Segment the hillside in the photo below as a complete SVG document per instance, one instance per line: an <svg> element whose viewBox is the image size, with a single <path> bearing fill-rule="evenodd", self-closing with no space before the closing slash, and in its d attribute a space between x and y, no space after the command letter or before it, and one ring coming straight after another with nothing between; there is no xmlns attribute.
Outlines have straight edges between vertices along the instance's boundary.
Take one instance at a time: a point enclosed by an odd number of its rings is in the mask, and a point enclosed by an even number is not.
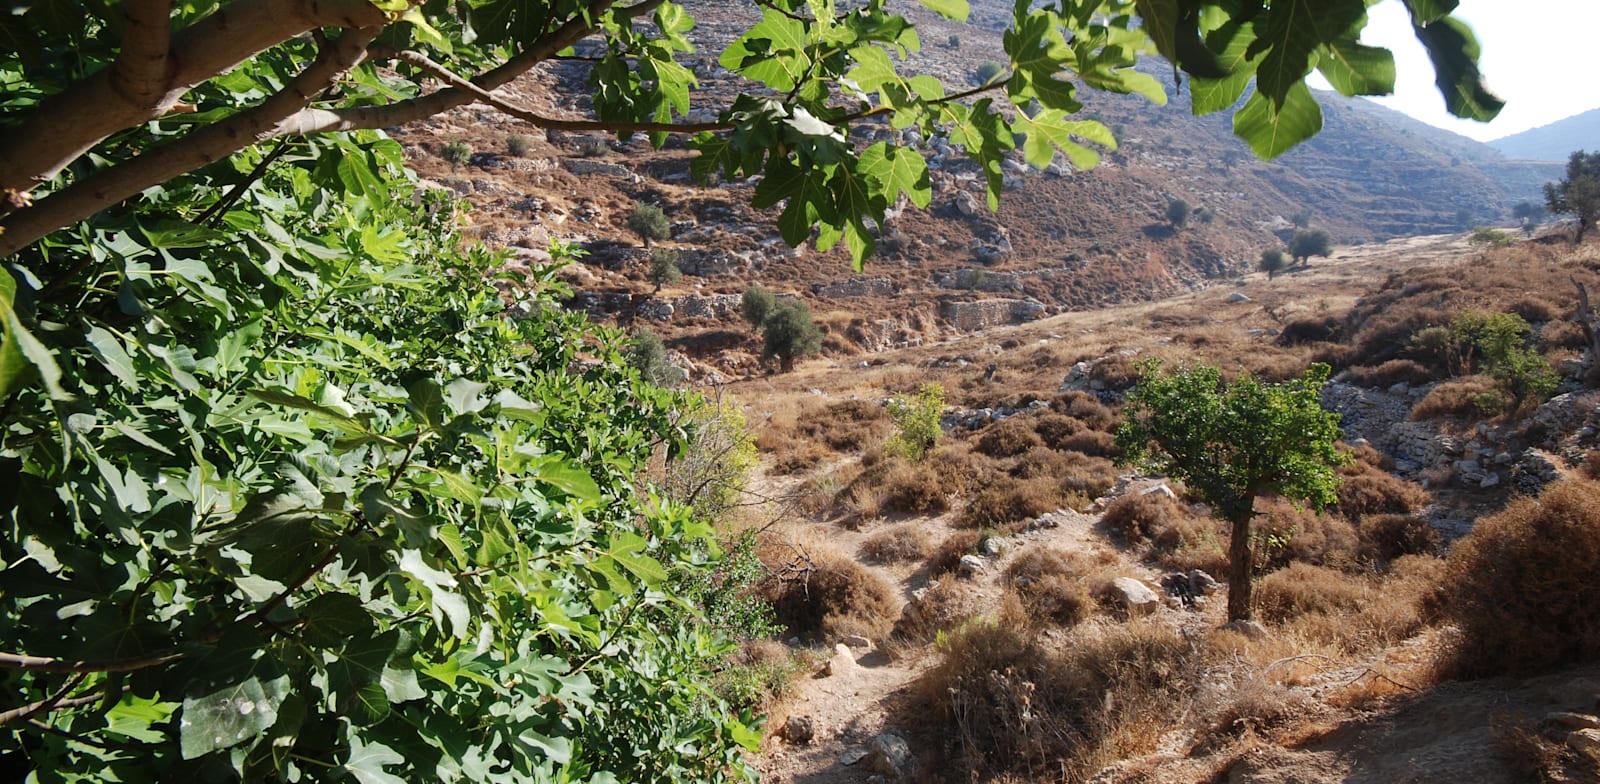
<svg viewBox="0 0 1600 784"><path fill-rule="evenodd" d="M1594 109L1544 126L1490 141L1486 143L1509 159L1535 161L1566 161L1572 152L1600 146L1600 109Z"/></svg>
<svg viewBox="0 0 1600 784"><path fill-rule="evenodd" d="M1476 142L1429 128L1372 104L1328 95L1325 133L1279 160L1260 163L1231 134L1227 116L1192 117L1179 95L1168 106L1085 90L1083 116L1099 119L1116 132L1121 145L1089 172L1061 164L1036 172L1016 158L1007 162L1006 192L997 214L984 208L980 172L944 141L870 125L859 130L868 140L891 134L924 147L935 193L929 210L895 209L879 251L862 276L852 273L841 249L825 254L784 246L774 226L776 212L750 209L753 182L695 186L687 171L693 155L674 142L656 152L639 137L627 142L563 132L540 133L487 109L465 110L395 131L415 166L435 183L459 192L475 204L473 233L493 247L510 247L536 261L551 238L579 242L591 255L568 276L579 292L572 303L600 318L637 321L664 335L697 380L719 381L757 371L755 347L735 312L738 295L753 282L809 299L827 331L827 351L837 356L866 353L1076 310L1200 289L1250 270L1261 250L1281 243L1299 212L1346 244L1504 222L1508 204L1537 196L1539 185L1557 175L1554 165L1510 163ZM957 82L1000 49L996 29L1007 3L976 3L974 26L953 26L927 12L913 11L925 45L910 65ZM696 74L711 107L735 85L715 57L746 23L743 6L695 1ZM686 277L654 294L645 278L647 251L622 226L637 203L659 204L674 223L674 236L662 246L678 253ZM518 103L553 112L587 106L586 63L565 61L502 90ZM438 156L450 141L466 141L478 153L458 172ZM1167 200L1180 198L1195 208L1195 218L1181 231L1166 225ZM506 141L519 134L528 136L522 156L508 154Z"/></svg>

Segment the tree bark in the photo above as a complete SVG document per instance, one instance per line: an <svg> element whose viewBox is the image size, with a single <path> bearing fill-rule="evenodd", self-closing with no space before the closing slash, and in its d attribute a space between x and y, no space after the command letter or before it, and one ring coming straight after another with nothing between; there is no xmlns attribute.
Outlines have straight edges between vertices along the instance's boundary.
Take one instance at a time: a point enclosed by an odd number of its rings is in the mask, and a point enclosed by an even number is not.
<svg viewBox="0 0 1600 784"><path fill-rule="evenodd" d="M1253 515L1253 498L1251 503L1243 507L1243 512L1233 512L1228 515L1232 527L1229 550L1230 566L1228 592L1228 621L1251 620L1253 616L1252 604L1252 587L1253 555L1251 545L1251 522Z"/></svg>
<svg viewBox="0 0 1600 784"><path fill-rule="evenodd" d="M188 90L295 36L320 27L356 28L388 24L388 18L367 0L236 0L175 34L169 32L170 4L142 0L126 3L127 32L118 61L41 103L16 129L0 138L0 188L26 192L54 178L69 164L111 134L167 114Z"/></svg>

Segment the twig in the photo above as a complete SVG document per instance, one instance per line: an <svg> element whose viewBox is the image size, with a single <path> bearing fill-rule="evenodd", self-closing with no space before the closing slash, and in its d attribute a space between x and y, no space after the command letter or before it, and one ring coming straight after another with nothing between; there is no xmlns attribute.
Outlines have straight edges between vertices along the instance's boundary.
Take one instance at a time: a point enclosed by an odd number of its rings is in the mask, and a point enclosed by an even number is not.
<svg viewBox="0 0 1600 784"><path fill-rule="evenodd" d="M79 685L87 677L87 673L78 673L69 678L66 684L49 698L0 713L0 725L5 725L17 720L29 718L37 714L63 708L69 708L91 703L100 700L101 694L95 694L66 699L66 695Z"/></svg>
<svg viewBox="0 0 1600 784"><path fill-rule="evenodd" d="M0 669L14 669L26 671L62 673L128 672L160 665L183 658L183 653L168 653L132 659L105 661L68 660L9 653L0 653Z"/></svg>

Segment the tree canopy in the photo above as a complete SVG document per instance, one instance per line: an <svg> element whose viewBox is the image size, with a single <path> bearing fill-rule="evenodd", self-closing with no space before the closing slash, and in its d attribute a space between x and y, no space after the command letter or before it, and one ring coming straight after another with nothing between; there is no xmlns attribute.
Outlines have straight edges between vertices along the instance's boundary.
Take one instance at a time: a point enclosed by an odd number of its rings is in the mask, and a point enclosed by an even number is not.
<svg viewBox="0 0 1600 784"><path fill-rule="evenodd" d="M819 249L845 242L858 263L871 253L886 210L902 197L926 207L932 191L921 154L895 142L856 144L851 129L870 118L948 138L983 166L991 209L1002 190L1001 156L1018 147L1036 167L1063 153L1076 167L1092 166L1115 141L1103 124L1074 118L1081 88L1141 94L1160 103L1168 97L1158 81L1133 68L1139 54L1154 50L1185 72L1195 113L1216 112L1243 102L1234 115L1234 130L1261 156L1274 156L1319 131L1323 115L1304 80L1314 69L1346 96L1392 92L1395 65L1389 51L1360 43L1367 0L1322 0L1311 14L1302 2L1081 0L1040 8L1017 2L1004 43L1004 69L991 83L968 88L905 69L905 56L923 45L913 24L882 0L840 6L833 0L770 0L754 4L761 17L719 55L718 62L744 80L744 90L703 122L688 122L698 80L686 65L695 21L681 4L659 0L475 0L469 4L396 0L233 0L126 0L120 3L62 0L19 7L0 20L0 192L9 192L0 257L189 171L274 140L394 126L479 102L545 129L647 133L660 144L668 133L693 134L698 177L765 175L754 197L758 207L785 203L779 222L783 239L796 246L814 233ZM1456 0L1403 0L1430 55L1448 107L1459 116L1490 119L1501 104L1483 88L1476 64L1477 44L1468 27L1450 16ZM543 62L575 56L591 65L592 111L587 117L548 116L511 102L494 91ZM969 14L967 0L918 0L925 8L960 23ZM571 47L587 40L593 44L580 56Z"/></svg>
<svg viewBox="0 0 1600 784"><path fill-rule="evenodd" d="M1545 187L1546 205L1550 213L1575 215L1578 223L1574 242L1581 242L1585 234L1600 217L1600 151L1589 153L1580 150L1573 152L1569 160L1565 177L1557 183L1547 183Z"/></svg>
<svg viewBox="0 0 1600 784"><path fill-rule="evenodd" d="M1289 254L1297 264L1306 264L1311 256L1327 257L1332 255L1332 237L1326 230L1320 229L1296 231L1290 241L1288 247Z"/></svg>
<svg viewBox="0 0 1600 784"><path fill-rule="evenodd" d="M1338 476L1335 469L1349 460L1335 445L1340 437L1337 414L1322 409L1319 393L1329 374L1329 366L1316 364L1299 377L1279 384L1263 384L1248 376L1224 384L1218 368L1202 366L1165 374L1157 361L1144 363L1136 389L1129 397L1128 417L1116 436L1125 460L1178 479L1233 526L1230 539L1229 620L1248 619L1251 615L1251 523L1258 496L1276 495L1309 502L1318 508L1337 501Z"/></svg>

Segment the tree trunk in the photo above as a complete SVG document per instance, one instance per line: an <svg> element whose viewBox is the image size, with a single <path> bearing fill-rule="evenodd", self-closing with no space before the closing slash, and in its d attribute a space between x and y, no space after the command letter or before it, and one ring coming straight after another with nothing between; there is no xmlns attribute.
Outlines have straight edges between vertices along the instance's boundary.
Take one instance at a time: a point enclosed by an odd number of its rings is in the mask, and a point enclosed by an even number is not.
<svg viewBox="0 0 1600 784"><path fill-rule="evenodd" d="M1228 621L1248 620L1252 618L1251 598L1252 588L1253 555L1251 545L1251 519L1253 515L1253 503L1243 507L1243 511L1228 514L1232 527L1229 550L1230 568L1228 586Z"/></svg>
<svg viewBox="0 0 1600 784"><path fill-rule="evenodd" d="M781 372L786 373L791 372L794 366L795 356L791 353L780 353L779 355Z"/></svg>

